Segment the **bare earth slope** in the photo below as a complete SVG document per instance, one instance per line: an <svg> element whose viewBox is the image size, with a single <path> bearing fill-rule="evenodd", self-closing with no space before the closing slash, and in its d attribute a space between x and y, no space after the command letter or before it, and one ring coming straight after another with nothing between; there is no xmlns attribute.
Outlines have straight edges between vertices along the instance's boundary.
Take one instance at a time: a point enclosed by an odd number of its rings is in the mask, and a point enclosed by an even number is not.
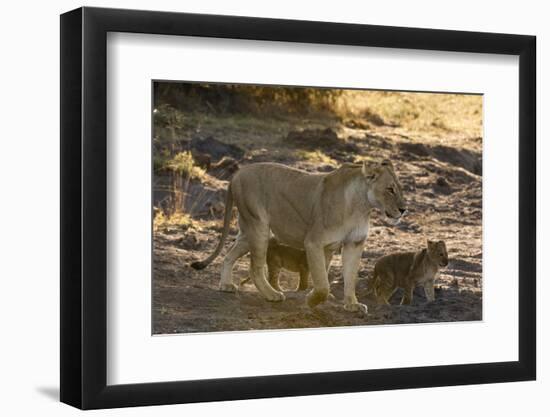
<svg viewBox="0 0 550 417"><path fill-rule="evenodd" d="M354 120L323 125L315 121L271 120L260 129L252 123L219 120L215 123L179 133L188 138L215 138L213 147L218 142L233 145L244 152L239 159L240 165L261 161L276 161L310 171L330 171L341 163L366 159L391 158L405 189L409 212L397 226L391 225L376 211L372 217L370 233L364 250L357 291L358 299L369 306L369 315L345 312L341 305L343 290L340 255L334 258L330 274L332 292L337 297L313 311L305 305L305 292L294 292L298 279L297 274L286 272L281 273L282 288L286 290L287 300L281 303L270 303L262 299L252 283L244 284L236 295L217 291L223 254L205 270L196 271L188 266L191 262L202 258L213 250L218 240L223 214L223 198L227 182L223 171L208 170L203 179L190 182L186 188L187 202L192 218L190 223L158 227L154 232L153 333L160 334L259 329L277 329L406 323L482 320L482 227L481 138L450 133L443 145L436 137L420 135L395 126L375 125ZM424 246L427 238L446 240L450 261L436 283L436 301L428 304L422 291L417 289L412 306L399 306L400 292L395 295L391 306L378 306L366 293L366 282L378 257L395 251L416 250ZM234 270L235 283L248 276L249 259L247 255L237 263ZM234 227L225 249L232 243L236 231ZM162 178L156 178L156 185L162 183Z"/></svg>

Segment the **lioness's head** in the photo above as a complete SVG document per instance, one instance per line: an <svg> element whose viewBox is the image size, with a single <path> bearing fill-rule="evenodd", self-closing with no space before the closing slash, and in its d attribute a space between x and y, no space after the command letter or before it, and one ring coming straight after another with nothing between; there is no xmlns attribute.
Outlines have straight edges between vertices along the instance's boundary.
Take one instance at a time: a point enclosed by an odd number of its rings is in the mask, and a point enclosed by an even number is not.
<svg viewBox="0 0 550 417"><path fill-rule="evenodd" d="M427 240L427 249L429 257L439 266L444 267L448 265L448 257L447 250L445 242L441 240L439 241L433 241Z"/></svg>
<svg viewBox="0 0 550 417"><path fill-rule="evenodd" d="M401 217L406 210L406 206L401 185L395 174L393 166L390 161L386 160L381 163L375 164L364 162L362 169L363 174L369 186L368 195L369 202L384 213L390 218L397 219Z"/></svg>

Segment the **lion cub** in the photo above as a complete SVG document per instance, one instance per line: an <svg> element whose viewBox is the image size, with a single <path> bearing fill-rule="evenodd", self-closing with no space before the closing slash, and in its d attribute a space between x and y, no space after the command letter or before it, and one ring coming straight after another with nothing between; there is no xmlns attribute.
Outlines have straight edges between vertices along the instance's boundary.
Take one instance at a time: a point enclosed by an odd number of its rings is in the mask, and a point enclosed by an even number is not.
<svg viewBox="0 0 550 417"><path fill-rule="evenodd" d="M435 298L434 291L434 282L438 275L440 268L448 265L448 256L446 246L443 240L435 242L428 240L427 247L417 252L412 252L396 253L384 256L376 262L371 283L372 290L380 302L388 304L391 297L397 288L404 288L404 294L400 304L410 304L412 301L414 288L418 285L423 286L427 299L432 302Z"/></svg>
<svg viewBox="0 0 550 417"><path fill-rule="evenodd" d="M266 258L268 273L268 280L271 286L277 291L281 291L279 284L279 277L281 268L292 272L298 272L300 276L299 284L296 291L307 290L309 281L309 270L306 253L305 251L281 244L276 238L273 237L269 240ZM325 259L328 272L328 270L332 256L332 251L325 250ZM241 282L241 285L249 281L250 276Z"/></svg>

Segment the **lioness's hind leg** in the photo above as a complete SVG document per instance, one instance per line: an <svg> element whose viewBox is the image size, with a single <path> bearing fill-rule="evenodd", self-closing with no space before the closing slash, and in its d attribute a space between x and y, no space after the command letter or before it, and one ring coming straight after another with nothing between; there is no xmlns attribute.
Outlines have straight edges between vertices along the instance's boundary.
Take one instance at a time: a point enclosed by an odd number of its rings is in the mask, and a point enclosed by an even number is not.
<svg viewBox="0 0 550 417"><path fill-rule="evenodd" d="M243 234L239 234L237 237L235 242L225 257L223 262L220 282L219 287L220 290L226 292L233 292L237 291L237 286L233 283L232 274L232 270L234 265L237 260L249 252L249 245L247 239Z"/></svg>
<svg viewBox="0 0 550 417"><path fill-rule="evenodd" d="M265 267L269 236L269 226L256 223L256 227L249 233L247 230L247 238L249 245L251 257L251 264L250 273L253 281L261 295L269 301L282 301L286 298L283 293L274 289L267 280Z"/></svg>

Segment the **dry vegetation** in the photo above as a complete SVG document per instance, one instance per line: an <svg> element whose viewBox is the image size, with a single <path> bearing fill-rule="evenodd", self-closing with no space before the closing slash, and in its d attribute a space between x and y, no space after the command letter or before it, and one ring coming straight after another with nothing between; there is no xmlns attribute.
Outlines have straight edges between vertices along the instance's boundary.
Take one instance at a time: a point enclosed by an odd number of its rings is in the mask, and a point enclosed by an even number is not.
<svg viewBox="0 0 550 417"><path fill-rule="evenodd" d="M344 114L350 114L356 117L371 120L373 124L384 124L405 129L410 132L427 135L437 140L437 137L448 145L454 144L461 147L468 146L462 139L480 137L482 136L482 98L478 95L466 95L431 93L390 92L376 91L365 92L351 91L342 96L338 104ZM461 142L454 142L455 138Z"/></svg>
<svg viewBox="0 0 550 417"><path fill-rule="evenodd" d="M303 93L275 94L254 89L241 96L236 86L227 97L215 89L174 91L169 88L156 91L154 146L155 187L153 332L159 333L332 326L470 320L481 320L482 266L481 214L482 206L481 158L482 142L482 97L471 95L409 93L368 91L341 91L310 96ZM244 285L238 295L217 292L222 255L204 271L196 271L187 266L190 262L204 257L217 243L223 215L223 202L227 181L239 166L259 161L275 161L313 172L329 172L342 163L392 158L409 202L409 213L398 226L391 226L378 212L372 217L370 235L364 251L358 287L358 298L369 305L369 315L365 317L343 312L337 300L311 312L304 304L305 293L287 293L287 302L274 304L263 301L253 284ZM451 262L437 282L436 301L429 304L419 292L412 306L378 306L366 294L366 281L377 257L394 251L415 250L423 246L426 238L446 240ZM331 269L332 290L338 299L342 294L341 260L337 255ZM244 256L234 269L235 281L248 275L249 258ZM282 275L282 287L294 287L298 277L285 271Z"/></svg>

